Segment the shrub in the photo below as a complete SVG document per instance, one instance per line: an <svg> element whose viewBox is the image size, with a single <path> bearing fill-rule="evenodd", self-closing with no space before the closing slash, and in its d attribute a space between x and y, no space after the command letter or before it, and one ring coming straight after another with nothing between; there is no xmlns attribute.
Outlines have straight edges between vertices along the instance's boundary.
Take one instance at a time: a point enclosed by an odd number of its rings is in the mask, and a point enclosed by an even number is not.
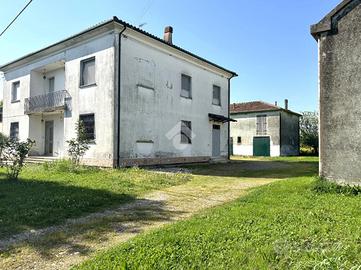
<svg viewBox="0 0 361 270"><path fill-rule="evenodd" d="M12 139L7 142L3 152L4 159L6 160L7 175L9 179L14 179L16 180L24 165L24 161L29 152L31 148L35 143L35 141L28 139L24 142L23 142L16 140Z"/></svg>
<svg viewBox="0 0 361 270"><path fill-rule="evenodd" d="M3 154L3 150L4 150L6 146L9 141L9 138L5 135L1 133L0 134L0 166L3 166L4 157Z"/></svg>
<svg viewBox="0 0 361 270"><path fill-rule="evenodd" d="M89 141L86 136L86 133L85 128L83 122L79 120L76 124L76 138L67 141L68 145L68 153L74 165L78 166L80 163L81 159L89 148Z"/></svg>

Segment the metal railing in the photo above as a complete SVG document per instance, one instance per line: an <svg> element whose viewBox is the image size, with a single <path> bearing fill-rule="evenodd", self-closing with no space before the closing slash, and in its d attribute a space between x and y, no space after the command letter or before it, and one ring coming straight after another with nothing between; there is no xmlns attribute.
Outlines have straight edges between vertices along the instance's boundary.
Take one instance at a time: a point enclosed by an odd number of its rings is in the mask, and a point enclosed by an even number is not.
<svg viewBox="0 0 361 270"><path fill-rule="evenodd" d="M42 95L35 96L31 97L25 99L24 110L25 114L29 114L43 112L50 112L60 110L65 110L67 106L67 101L70 97L69 93L65 90L60 90L62 91L58 91Z"/></svg>

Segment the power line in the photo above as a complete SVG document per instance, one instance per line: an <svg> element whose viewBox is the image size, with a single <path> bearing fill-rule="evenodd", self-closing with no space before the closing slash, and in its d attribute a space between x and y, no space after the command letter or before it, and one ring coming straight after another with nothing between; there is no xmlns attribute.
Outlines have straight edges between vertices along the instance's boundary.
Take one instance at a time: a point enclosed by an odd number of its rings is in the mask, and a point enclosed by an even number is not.
<svg viewBox="0 0 361 270"><path fill-rule="evenodd" d="M23 12L30 4L33 0L30 0L26 5L16 16L8 25L0 34L0 38L8 29L16 20Z"/></svg>

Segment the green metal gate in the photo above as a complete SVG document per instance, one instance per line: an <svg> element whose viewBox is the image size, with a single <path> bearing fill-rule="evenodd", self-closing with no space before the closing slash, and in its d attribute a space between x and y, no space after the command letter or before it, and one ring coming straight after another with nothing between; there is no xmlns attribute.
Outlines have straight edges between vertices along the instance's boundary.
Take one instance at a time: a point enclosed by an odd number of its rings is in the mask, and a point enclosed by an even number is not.
<svg viewBox="0 0 361 270"><path fill-rule="evenodd" d="M270 137L254 137L253 140L253 155L256 156L270 156Z"/></svg>

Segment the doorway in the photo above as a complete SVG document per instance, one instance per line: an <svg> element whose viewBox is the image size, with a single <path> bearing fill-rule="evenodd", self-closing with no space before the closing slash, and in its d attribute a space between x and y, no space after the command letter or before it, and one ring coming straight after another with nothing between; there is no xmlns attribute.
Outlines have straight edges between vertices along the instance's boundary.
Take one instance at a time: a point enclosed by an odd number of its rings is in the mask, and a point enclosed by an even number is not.
<svg viewBox="0 0 361 270"><path fill-rule="evenodd" d="M212 156L215 157L219 157L220 155L220 125L213 125L212 132Z"/></svg>
<svg viewBox="0 0 361 270"><path fill-rule="evenodd" d="M253 156L270 156L270 137L254 137L253 140Z"/></svg>
<svg viewBox="0 0 361 270"><path fill-rule="evenodd" d="M52 156L53 154L53 146L54 128L54 121L46 121L45 124L45 155Z"/></svg>

